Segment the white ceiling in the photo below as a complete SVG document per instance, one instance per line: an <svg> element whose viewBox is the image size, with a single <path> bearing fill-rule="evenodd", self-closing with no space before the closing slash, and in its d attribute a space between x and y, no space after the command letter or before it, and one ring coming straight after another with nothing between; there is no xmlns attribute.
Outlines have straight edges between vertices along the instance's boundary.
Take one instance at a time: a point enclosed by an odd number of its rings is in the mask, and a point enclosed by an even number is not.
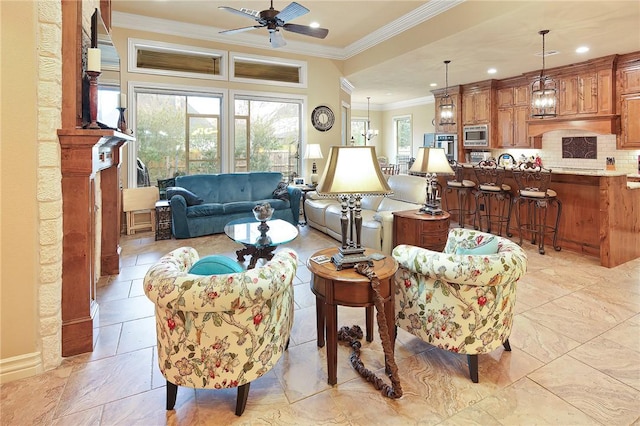
<svg viewBox="0 0 640 426"><path fill-rule="evenodd" d="M288 45L278 50L330 58L344 61L345 76L355 87L352 97L353 104L366 104L366 97L370 95L372 107L409 102L430 96L433 82L441 89L445 84L444 60L451 60L449 67L449 85L464 84L491 78L501 79L541 69L542 38L537 32L545 28L551 31L546 37L546 51L558 51L556 55L546 56L546 68L566 65L612 54L640 51L640 0L611 1L505 0L488 1L482 0L383 1L369 0L334 1L328 0L297 0L311 11L291 22L308 26L313 20L330 31L324 40L287 32L282 33ZM221 5L258 10L269 9L269 0L254 1L236 0L219 1L197 0L112 0L113 26L143 29L263 48L271 51L266 29L258 29L232 35L219 35L218 31L253 25L252 20L218 9ZM290 1L275 0L274 9L282 10ZM575 49L580 46L587 46L591 49L585 54L576 54ZM486 74L491 67L498 69L495 75Z"/></svg>

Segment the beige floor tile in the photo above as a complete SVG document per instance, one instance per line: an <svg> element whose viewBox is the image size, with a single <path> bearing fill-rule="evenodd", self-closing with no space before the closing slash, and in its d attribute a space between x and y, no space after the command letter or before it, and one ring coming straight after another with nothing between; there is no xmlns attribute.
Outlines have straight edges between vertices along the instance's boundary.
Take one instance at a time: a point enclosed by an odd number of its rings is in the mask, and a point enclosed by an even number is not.
<svg viewBox="0 0 640 426"><path fill-rule="evenodd" d="M139 296L130 298L100 303L100 315L99 320L101 328L103 326L149 317L154 315L154 304L145 296Z"/></svg>
<svg viewBox="0 0 640 426"><path fill-rule="evenodd" d="M611 340L634 351L640 352L640 315L635 315L635 316L613 328L607 332L606 337Z"/></svg>
<svg viewBox="0 0 640 426"><path fill-rule="evenodd" d="M41 425L50 424L54 416L54 411L59 402L61 395L73 371L72 366L66 366L32 377L14 381L0 385L0 420L2 425Z"/></svg>
<svg viewBox="0 0 640 426"><path fill-rule="evenodd" d="M108 403L132 395L149 390L151 382L151 368L152 350L148 348L142 350L91 362L84 365L76 365L68 380L60 399L60 402L55 413L56 417L64 416Z"/></svg>
<svg viewBox="0 0 640 426"><path fill-rule="evenodd" d="M529 376L532 380L596 420L604 424L629 424L637 419L640 414L640 392L585 364L566 354L534 372Z"/></svg>
<svg viewBox="0 0 640 426"><path fill-rule="evenodd" d="M640 352L632 350L613 341L608 339L606 334L598 337L571 351L569 355L574 358L640 391Z"/></svg>
<svg viewBox="0 0 640 426"><path fill-rule="evenodd" d="M490 414L475 405L461 411L438 424L440 426L499 426L503 425Z"/></svg>
<svg viewBox="0 0 640 426"><path fill-rule="evenodd" d="M122 326L122 330L117 352L119 354L130 352L145 348L155 347L157 344L155 323L155 316L124 322Z"/></svg>
<svg viewBox="0 0 640 426"><path fill-rule="evenodd" d="M580 343L574 340L540 324L523 315L515 315L514 322L511 334L509 340L512 347L516 347L540 360L544 362L549 362L558 357L566 353L570 350L580 345Z"/></svg>
<svg viewBox="0 0 640 426"><path fill-rule="evenodd" d="M89 426L100 426L104 407L103 406L99 406L87 410L54 419L51 424L53 426L74 426L78 425Z"/></svg>
<svg viewBox="0 0 640 426"><path fill-rule="evenodd" d="M524 425L528 424L545 425L595 425L600 424L582 412L578 409L529 379L524 378L493 395L482 400L474 407L491 414L494 419L505 425Z"/></svg>

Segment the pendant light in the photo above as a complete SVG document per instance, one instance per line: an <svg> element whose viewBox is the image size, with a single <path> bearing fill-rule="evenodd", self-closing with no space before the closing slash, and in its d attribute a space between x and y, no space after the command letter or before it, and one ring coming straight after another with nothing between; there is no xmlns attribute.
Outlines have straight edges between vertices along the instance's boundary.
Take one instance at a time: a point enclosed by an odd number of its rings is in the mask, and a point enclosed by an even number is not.
<svg viewBox="0 0 640 426"><path fill-rule="evenodd" d="M542 37L542 68L539 77L535 79L531 86L531 116L535 118L546 118L555 117L557 114L556 110L557 106L557 95L556 82L552 79L544 75L545 67L545 35L549 33L549 30L542 30L538 32Z"/></svg>
<svg viewBox="0 0 640 426"><path fill-rule="evenodd" d="M376 130L371 129L370 116L370 97L367 97L367 120L365 132L361 135L366 138L366 141L369 141L380 133Z"/></svg>
<svg viewBox="0 0 640 426"><path fill-rule="evenodd" d="M448 60L444 60L445 68L445 91L439 107L440 125L455 125L455 107L451 97L448 93L448 64L452 61Z"/></svg>

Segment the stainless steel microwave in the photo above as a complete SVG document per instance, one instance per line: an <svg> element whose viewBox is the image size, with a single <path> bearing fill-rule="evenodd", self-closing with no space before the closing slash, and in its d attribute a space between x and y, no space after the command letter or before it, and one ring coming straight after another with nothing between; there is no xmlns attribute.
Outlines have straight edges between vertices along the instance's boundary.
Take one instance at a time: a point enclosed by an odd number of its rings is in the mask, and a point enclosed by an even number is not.
<svg viewBox="0 0 640 426"><path fill-rule="evenodd" d="M463 126L463 146L471 148L476 147L489 147L489 132L488 125L475 125L471 126Z"/></svg>

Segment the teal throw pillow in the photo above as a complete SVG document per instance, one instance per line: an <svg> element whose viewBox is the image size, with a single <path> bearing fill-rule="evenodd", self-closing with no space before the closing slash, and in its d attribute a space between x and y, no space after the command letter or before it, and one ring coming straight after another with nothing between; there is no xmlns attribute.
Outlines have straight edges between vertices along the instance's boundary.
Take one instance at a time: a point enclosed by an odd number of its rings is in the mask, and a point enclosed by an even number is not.
<svg viewBox="0 0 640 426"><path fill-rule="evenodd" d="M199 275L210 275L227 274L241 272L244 270L242 266L233 260L225 256L219 255L211 255L202 258L193 265L189 271L189 273Z"/></svg>
<svg viewBox="0 0 640 426"><path fill-rule="evenodd" d="M496 254L498 251L498 238L494 237L488 238L481 238L480 241L476 240L477 244L473 247L458 247L456 250L456 254L461 255L485 255Z"/></svg>
<svg viewBox="0 0 640 426"><path fill-rule="evenodd" d="M198 196L192 192L184 188L180 187L168 187L166 190L166 196L169 200L175 195L180 195L184 197L187 205L188 206L198 205L203 203L203 199Z"/></svg>

